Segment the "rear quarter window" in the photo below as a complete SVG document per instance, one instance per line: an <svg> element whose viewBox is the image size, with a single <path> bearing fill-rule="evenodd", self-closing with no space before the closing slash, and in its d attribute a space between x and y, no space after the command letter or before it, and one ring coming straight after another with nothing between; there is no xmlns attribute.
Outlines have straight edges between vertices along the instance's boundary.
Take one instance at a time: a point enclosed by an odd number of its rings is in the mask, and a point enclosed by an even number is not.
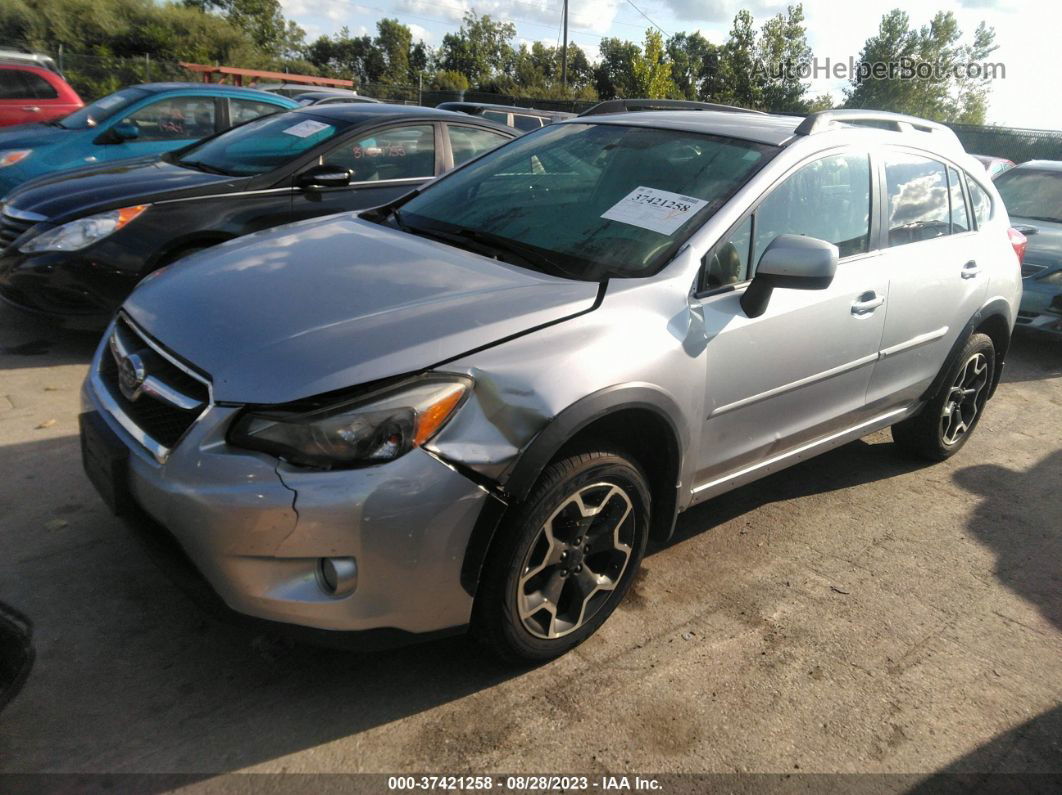
<svg viewBox="0 0 1062 795"><path fill-rule="evenodd" d="M968 177L967 182L970 194L973 211L977 226L980 227L987 223L991 218L992 212L991 200L987 193L980 187L974 179Z"/></svg>

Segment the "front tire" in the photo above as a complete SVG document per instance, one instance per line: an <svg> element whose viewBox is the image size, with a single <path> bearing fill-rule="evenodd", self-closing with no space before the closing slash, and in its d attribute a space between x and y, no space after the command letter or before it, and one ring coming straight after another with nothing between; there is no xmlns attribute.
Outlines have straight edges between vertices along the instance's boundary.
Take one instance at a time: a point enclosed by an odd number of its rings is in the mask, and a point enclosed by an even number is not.
<svg viewBox="0 0 1062 795"><path fill-rule="evenodd" d="M541 662L563 654L593 634L622 601L642 560L648 535L651 500L647 480L637 463L621 452L590 450L568 456L548 466L528 497L503 524L485 562L473 618L473 632L502 658L510 662Z"/></svg>
<svg viewBox="0 0 1062 795"><path fill-rule="evenodd" d="M892 426L892 435L895 442L906 451L931 461L942 461L953 455L965 445L981 417L994 381L996 359L993 341L986 334L976 333L971 335L936 392L919 414Z"/></svg>

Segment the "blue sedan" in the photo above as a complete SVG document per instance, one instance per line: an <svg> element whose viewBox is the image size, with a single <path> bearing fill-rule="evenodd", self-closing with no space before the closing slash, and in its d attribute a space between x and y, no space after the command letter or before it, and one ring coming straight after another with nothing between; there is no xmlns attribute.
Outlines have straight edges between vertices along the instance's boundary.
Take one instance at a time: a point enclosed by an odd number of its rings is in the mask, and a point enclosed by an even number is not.
<svg viewBox="0 0 1062 795"><path fill-rule="evenodd" d="M261 91L230 86L192 83L155 83L125 88L90 104L63 118L48 123L19 125L0 131L0 198L25 181L47 174L124 159L158 155L181 147L242 122L270 113L298 107L294 100Z"/></svg>

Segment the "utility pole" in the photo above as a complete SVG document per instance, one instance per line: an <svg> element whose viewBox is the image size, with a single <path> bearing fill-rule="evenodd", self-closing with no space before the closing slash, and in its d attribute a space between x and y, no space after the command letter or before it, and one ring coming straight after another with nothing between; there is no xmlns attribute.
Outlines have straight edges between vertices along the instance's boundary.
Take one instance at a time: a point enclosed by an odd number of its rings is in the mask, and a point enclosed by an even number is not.
<svg viewBox="0 0 1062 795"><path fill-rule="evenodd" d="M567 87L567 53L568 31L568 0L563 0L563 38L562 61L562 86Z"/></svg>

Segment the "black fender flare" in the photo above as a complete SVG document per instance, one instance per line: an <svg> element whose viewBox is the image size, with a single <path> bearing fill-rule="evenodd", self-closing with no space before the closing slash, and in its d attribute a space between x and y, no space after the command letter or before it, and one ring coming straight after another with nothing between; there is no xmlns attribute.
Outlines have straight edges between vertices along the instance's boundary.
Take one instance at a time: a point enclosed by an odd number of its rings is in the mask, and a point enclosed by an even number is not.
<svg viewBox="0 0 1062 795"><path fill-rule="evenodd" d="M994 316L1001 317L1006 324L1008 347L1013 328L1013 321L1010 304L1003 298L997 297L986 302L968 321L954 343L939 373L921 397L923 402L928 402L939 390L972 333L988 319ZM997 364L989 394L989 399L993 395L1001 378L1006 350L997 351Z"/></svg>
<svg viewBox="0 0 1062 795"><path fill-rule="evenodd" d="M525 499L544 469L570 439L596 421L621 410L636 409L649 411L665 422L672 434L665 442L674 461L675 480L674 488L663 490L653 510L652 537L665 540L672 534L678 511L679 485L682 478L685 452L689 447L689 433L674 421L682 414L676 401L662 389L647 383L632 383L606 387L579 400L558 413L532 440L521 454L507 478L499 484L500 494L492 496L483 508L470 536L461 570L461 584L465 591L474 596L478 585L481 569L494 536L508 508Z"/></svg>

